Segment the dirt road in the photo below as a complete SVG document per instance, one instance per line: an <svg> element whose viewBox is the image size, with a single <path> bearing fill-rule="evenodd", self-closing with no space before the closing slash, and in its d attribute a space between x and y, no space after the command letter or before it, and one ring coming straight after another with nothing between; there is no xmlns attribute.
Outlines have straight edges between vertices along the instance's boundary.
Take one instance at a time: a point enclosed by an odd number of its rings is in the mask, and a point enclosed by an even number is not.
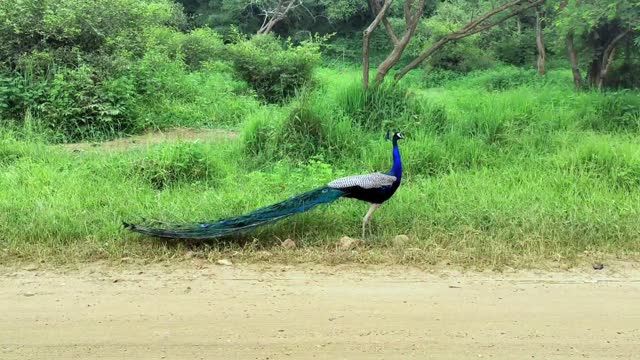
<svg viewBox="0 0 640 360"><path fill-rule="evenodd" d="M60 273L29 269L0 271L0 359L480 359L640 359L640 271L613 274L607 271L583 273L458 274L453 272L433 274L399 268L371 270L348 268L273 268L268 270L245 267L204 266L179 268L142 265L134 269L87 268Z"/></svg>

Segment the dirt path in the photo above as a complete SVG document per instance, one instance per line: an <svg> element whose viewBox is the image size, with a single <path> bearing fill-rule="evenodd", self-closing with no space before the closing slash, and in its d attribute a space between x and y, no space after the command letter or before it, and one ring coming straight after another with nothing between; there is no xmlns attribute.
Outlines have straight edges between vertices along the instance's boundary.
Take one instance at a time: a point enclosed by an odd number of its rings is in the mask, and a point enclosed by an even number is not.
<svg viewBox="0 0 640 360"><path fill-rule="evenodd" d="M107 151L128 150L136 148L143 148L154 145L165 143L174 143L179 141L192 142L205 142L218 141L222 139L234 139L238 137L237 133L231 131L220 129L196 129L176 128L163 131L152 132L141 135L115 139L115 140L97 143L85 142L59 145L68 150L75 151L84 151L93 150Z"/></svg>
<svg viewBox="0 0 640 360"><path fill-rule="evenodd" d="M118 270L94 267L62 273L33 270L0 270L0 352L0 359L476 359L640 359L640 272L635 270L621 274L603 272L550 274L541 273L499 274L431 274L405 269L362 270L350 268L279 268L271 270L215 266L179 268L140 265L137 270Z"/></svg>

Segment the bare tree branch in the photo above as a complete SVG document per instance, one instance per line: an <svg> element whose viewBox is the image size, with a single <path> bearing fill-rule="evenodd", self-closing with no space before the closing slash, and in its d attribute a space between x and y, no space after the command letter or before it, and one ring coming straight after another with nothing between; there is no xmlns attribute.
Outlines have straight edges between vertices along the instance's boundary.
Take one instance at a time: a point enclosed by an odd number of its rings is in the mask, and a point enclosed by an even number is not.
<svg viewBox="0 0 640 360"><path fill-rule="evenodd" d="M411 17L411 14L412 0L407 0L405 4L404 11L405 24L409 25Z"/></svg>
<svg viewBox="0 0 640 360"><path fill-rule="evenodd" d="M385 14L382 19L383 24L386 30L388 35L394 44L395 46L398 42L398 39L393 29L386 16ZM380 13L381 10L380 5L377 0L370 0L370 4L375 16Z"/></svg>
<svg viewBox="0 0 640 360"><path fill-rule="evenodd" d="M405 32L390 54L387 57L379 66L376 76L376 84L382 83L387 74L399 61L403 53L414 34L420 19L424 11L424 8L426 4L426 0L420 0L420 1L413 15L410 15L411 5L409 0L405 5L405 16L409 11L409 15L405 18L408 20Z"/></svg>
<svg viewBox="0 0 640 360"><path fill-rule="evenodd" d="M577 53L574 44L574 34L573 30L570 30L566 37L567 50L572 70L573 77L575 86L578 90L582 88L582 78L579 67L578 62Z"/></svg>
<svg viewBox="0 0 640 360"><path fill-rule="evenodd" d="M299 6L302 6L302 0L280 0L274 10L265 9L264 14L263 14L265 18L261 27L256 34L265 34L271 32L274 26L279 22L284 19L291 10Z"/></svg>
<svg viewBox="0 0 640 360"><path fill-rule="evenodd" d="M369 42L371 34L379 24L385 16L385 15L391 4L392 0L385 0L384 5L378 13L371 24L364 30L363 35L363 86L364 90L367 90L369 83L369 70L370 66L369 61Z"/></svg>

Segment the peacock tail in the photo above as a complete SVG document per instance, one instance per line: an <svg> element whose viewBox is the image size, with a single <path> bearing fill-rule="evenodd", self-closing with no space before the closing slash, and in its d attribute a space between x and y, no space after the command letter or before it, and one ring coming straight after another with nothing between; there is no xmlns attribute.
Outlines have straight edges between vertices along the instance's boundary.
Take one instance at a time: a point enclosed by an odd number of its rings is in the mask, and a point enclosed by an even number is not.
<svg viewBox="0 0 640 360"><path fill-rule="evenodd" d="M215 222L180 225L165 225L161 227L150 227L127 223L123 223L124 227L136 232L157 237L180 239L212 239L232 235L283 219L292 215L310 210L319 205L330 203L345 195L344 191L327 186L309 191L290 198L284 201L258 209L248 214L236 217L220 220Z"/></svg>

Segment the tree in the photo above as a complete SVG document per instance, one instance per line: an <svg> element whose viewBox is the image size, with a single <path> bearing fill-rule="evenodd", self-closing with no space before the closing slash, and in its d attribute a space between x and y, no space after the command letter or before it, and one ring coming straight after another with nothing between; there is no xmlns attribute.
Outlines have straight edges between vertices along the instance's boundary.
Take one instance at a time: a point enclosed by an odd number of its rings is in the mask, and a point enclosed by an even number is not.
<svg viewBox="0 0 640 360"><path fill-rule="evenodd" d="M454 41L482 32L502 23L507 20L530 9L539 5L543 4L546 0L516 0L492 9L481 16L471 21L456 31L441 38L418 56L395 75L395 80L397 81L404 77L408 72L414 69L424 61L448 43Z"/></svg>
<svg viewBox="0 0 640 360"><path fill-rule="evenodd" d="M546 53L543 34L543 18L542 11L539 6L536 10L536 44L538 52L537 65L537 70L540 75L545 75L545 63Z"/></svg>
<svg viewBox="0 0 640 360"><path fill-rule="evenodd" d="M373 20L363 33L363 88L369 88L369 39L373 31L382 23L390 40L394 45L393 49L387 57L378 67L375 81L376 85L383 82L388 73L399 61L408 44L415 33L416 27L424 12L426 1L420 0L417 4L410 0L405 1L404 10L405 31L399 39L388 20L388 14L393 0L385 0L383 5L380 5L379 0L370 0L370 7L375 16ZM485 31L529 9L543 4L546 0L515 0L492 9L484 14L472 20L456 31L443 36L394 75L397 82L410 71L414 69L448 43Z"/></svg>
<svg viewBox="0 0 640 360"><path fill-rule="evenodd" d="M583 79L578 65L578 54L579 50L589 55L589 62L586 79L589 86L599 89L603 88L619 47L625 40L637 33L640 28L640 0L624 0L620 1L608 0L565 0L559 4L559 14L556 24L559 32L564 35L576 87L581 88ZM630 52L629 48L626 53Z"/></svg>
<svg viewBox="0 0 640 360"><path fill-rule="evenodd" d="M386 15L393 0L385 0L384 4L381 8L377 0L370 0L370 5L373 12L376 15L372 23L365 30L363 36L363 87L368 89L369 81L369 38L374 29L382 22L388 35L394 46L393 50L379 66L375 80L376 84L382 83L387 74L399 61L403 53L414 34L418 23L424 11L426 0L420 0L415 8L412 0L407 0L404 7L404 17L406 28L402 36L398 38L388 20Z"/></svg>
<svg viewBox="0 0 640 360"><path fill-rule="evenodd" d="M263 34L270 33L275 25L287 17L288 14L293 10L303 5L302 0L278 0L276 1L256 2L256 4L261 6L262 10L262 15L264 18L262 25L256 34Z"/></svg>

